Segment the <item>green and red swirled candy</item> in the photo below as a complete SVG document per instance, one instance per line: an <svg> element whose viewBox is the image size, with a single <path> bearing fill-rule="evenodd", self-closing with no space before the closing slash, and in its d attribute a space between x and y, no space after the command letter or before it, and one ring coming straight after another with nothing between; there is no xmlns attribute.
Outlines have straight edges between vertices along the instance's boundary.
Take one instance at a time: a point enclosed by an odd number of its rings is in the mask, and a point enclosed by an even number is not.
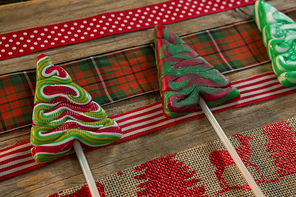
<svg viewBox="0 0 296 197"><path fill-rule="evenodd" d="M255 4L254 9L254 17L257 25L262 34L264 44L267 49L268 55L272 62L272 67L274 72L278 77L279 82L286 87L295 86L296 84L296 23L290 18L286 15L279 11L274 7L262 0L258 0Z"/></svg>
<svg viewBox="0 0 296 197"><path fill-rule="evenodd" d="M240 98L240 94L237 89L231 86L228 79L185 43L184 41L165 26L156 26L154 31L156 52L156 57L160 90L162 98L164 114L169 117L175 117L181 115L185 115L195 110L198 106L200 96L203 98L209 107L216 106L231 100L237 100Z"/></svg>
<svg viewBox="0 0 296 197"><path fill-rule="evenodd" d="M93 101L91 96L85 89L74 83L68 73L61 67L54 65L49 57L42 54L37 57L37 79L33 112L31 134L31 142L34 147L30 150L36 162L40 163L47 162L60 158L71 150L74 140L79 140L82 146L89 147L94 147L106 145L117 141L122 135L122 131L115 121L107 117L106 113L102 107L97 103Z"/></svg>

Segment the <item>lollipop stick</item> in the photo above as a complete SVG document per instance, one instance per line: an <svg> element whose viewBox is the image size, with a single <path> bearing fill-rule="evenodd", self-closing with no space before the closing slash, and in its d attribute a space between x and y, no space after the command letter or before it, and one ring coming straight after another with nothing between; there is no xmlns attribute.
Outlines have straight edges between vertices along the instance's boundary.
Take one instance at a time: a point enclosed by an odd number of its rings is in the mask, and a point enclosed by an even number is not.
<svg viewBox="0 0 296 197"><path fill-rule="evenodd" d="M262 192L256 183L244 164L237 153L225 134L217 121L208 107L203 99L204 98L200 98L199 104L214 129L226 148L234 161L245 178L247 182L251 188L256 197L264 197L263 193Z"/></svg>
<svg viewBox="0 0 296 197"><path fill-rule="evenodd" d="M75 140L73 145L78 159L84 175L86 180L89 187L90 192L93 197L100 197L100 195L98 191L97 187L94 181L94 179L91 172L87 161L84 154L81 146L79 142L80 141Z"/></svg>

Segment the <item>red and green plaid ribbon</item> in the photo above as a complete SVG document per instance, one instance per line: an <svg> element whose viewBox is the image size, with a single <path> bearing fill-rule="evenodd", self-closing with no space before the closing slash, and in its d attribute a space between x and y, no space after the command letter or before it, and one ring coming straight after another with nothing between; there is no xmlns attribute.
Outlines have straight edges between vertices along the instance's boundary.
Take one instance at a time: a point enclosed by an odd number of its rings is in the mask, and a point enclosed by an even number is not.
<svg viewBox="0 0 296 197"><path fill-rule="evenodd" d="M152 44L148 44L132 48L129 48L95 56L60 64L72 77L73 81L88 91L92 95L93 99L101 105L105 105L129 98L158 90L157 72L155 62L154 50ZM263 44L261 34L253 19L232 24L198 32L188 35L182 37L183 40L220 71L223 73L231 72L263 64L270 60L267 56L266 49ZM0 109L1 113L0 118L1 123L0 128L0 133L8 132L20 128L31 125L31 118L33 107L33 102L35 82L35 70L30 70L7 74L0 76ZM285 14L296 20L296 7L285 11Z"/></svg>

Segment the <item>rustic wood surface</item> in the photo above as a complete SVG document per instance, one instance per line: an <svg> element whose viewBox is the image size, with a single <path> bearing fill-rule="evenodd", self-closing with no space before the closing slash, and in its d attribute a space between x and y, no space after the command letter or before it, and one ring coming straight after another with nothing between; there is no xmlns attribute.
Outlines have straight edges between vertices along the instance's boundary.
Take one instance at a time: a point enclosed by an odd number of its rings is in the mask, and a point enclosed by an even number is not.
<svg viewBox="0 0 296 197"><path fill-rule="evenodd" d="M174 126L119 144L85 154L95 179L99 179L105 176L162 156L185 150L198 145L217 139L218 137L206 118L196 120ZM55 1L47 0L34 0L24 2L4 5L0 6L0 33L5 33L33 27L46 25L78 19L95 15L102 13L129 9L160 2L159 0L142 1L134 0L86 0L82 1L76 0ZM0 196L45 196L86 182L76 158L72 158L38 169L4 181L0 182ZM233 134L294 117L296 110L292 107L296 101L296 95L292 94L216 114L214 115L228 136ZM153 42L153 28L140 31L115 35L78 44L50 49L43 52L52 58L55 63L59 63L124 48ZM251 18L253 17L253 5L245 7L167 25L178 35L182 35ZM156 92L106 106L104 108L109 116L131 110L160 100L159 92ZM35 68L35 61L39 52L24 56L0 61L0 74L31 68ZM20 130L1 135L0 140L0 148L11 145L21 140L29 139L29 128ZM273 70L270 64L265 65L225 75L232 81ZM295 0L268 1L280 10L288 9L295 6Z"/></svg>

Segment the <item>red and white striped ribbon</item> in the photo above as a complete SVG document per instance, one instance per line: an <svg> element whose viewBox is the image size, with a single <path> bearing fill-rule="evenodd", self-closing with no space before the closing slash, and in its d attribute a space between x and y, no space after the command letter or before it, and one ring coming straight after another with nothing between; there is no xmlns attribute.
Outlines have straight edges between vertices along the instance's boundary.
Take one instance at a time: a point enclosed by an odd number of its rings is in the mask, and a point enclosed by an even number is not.
<svg viewBox="0 0 296 197"><path fill-rule="evenodd" d="M164 128L184 122L199 118L205 115L203 113L200 109L190 114L171 119L164 116L162 110L161 102L156 102L156 103L121 114L110 117L111 118L118 122L122 129L124 134L118 143ZM269 72L231 83L235 87L241 92L241 99L237 102L233 102L211 108L211 112L215 113L243 106L250 104L296 92L296 86L287 88L278 83L276 76L271 72ZM36 168L38 168L49 164L38 164L34 162L30 152L31 145L29 141L20 143L0 150L0 181L13 177ZM85 152L96 150L96 148L92 149L89 149ZM64 159L72 156L64 156Z"/></svg>
<svg viewBox="0 0 296 197"><path fill-rule="evenodd" d="M204 0L172 0L166 2L142 7L129 10L100 14L95 16L77 20L56 24L28 29L4 34L0 34L0 60L16 57L51 48L78 43L106 36L127 32L151 28L156 25L173 23L187 19L223 11L251 4L252 4L257 0L214 0L210 1Z"/></svg>

